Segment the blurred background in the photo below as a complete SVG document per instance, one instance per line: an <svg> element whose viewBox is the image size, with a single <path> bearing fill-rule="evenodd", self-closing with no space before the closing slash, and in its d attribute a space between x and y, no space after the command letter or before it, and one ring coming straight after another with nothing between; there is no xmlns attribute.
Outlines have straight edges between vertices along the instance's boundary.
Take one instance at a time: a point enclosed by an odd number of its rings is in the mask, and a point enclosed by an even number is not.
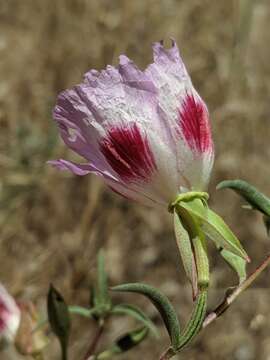
<svg viewBox="0 0 270 360"><path fill-rule="evenodd" d="M165 212L146 208L128 201L111 192L95 176L79 177L57 171L46 164L47 160L60 157L76 159L75 155L66 149L59 137L51 115L57 94L62 90L81 81L83 74L90 68L102 69L107 64L116 64L120 53L125 53L143 68L152 60L151 42L172 37L176 39L195 86L209 106L216 149L216 159L210 186L211 206L223 217L240 238L252 259L249 272L256 266L270 249L270 245L259 214L242 209L242 200L230 191L216 191L215 187L220 180L235 178L245 179L270 195L270 149L269 145L270 133L270 7L269 0L229 0L225 1L197 0L56 0L0 0L0 174L0 280L14 295L24 299L33 299L45 315L45 299L50 281L60 290L70 304L88 305L89 286L95 276L97 250L104 246L111 284L136 281L143 281L158 287L168 295L176 307L183 322L191 311L190 289L183 272L174 240L171 216ZM253 287L244 294L223 317L207 328L183 355L188 360L197 359L270 360L270 273L267 269ZM222 299L225 288L237 282L237 278L220 258L210 243L212 279L209 308ZM156 359L169 342L164 329L160 326L161 340L148 339L137 349L124 355L121 359ZM71 346L71 359L80 359L86 348L93 330L87 321L79 324L75 320ZM133 324L120 319L112 324L103 341L108 342ZM152 305L140 297L133 295L124 298L140 305L161 325L159 317ZM54 340L47 350L48 359L57 359L58 344ZM17 355L5 350L0 356L1 360L20 359Z"/></svg>

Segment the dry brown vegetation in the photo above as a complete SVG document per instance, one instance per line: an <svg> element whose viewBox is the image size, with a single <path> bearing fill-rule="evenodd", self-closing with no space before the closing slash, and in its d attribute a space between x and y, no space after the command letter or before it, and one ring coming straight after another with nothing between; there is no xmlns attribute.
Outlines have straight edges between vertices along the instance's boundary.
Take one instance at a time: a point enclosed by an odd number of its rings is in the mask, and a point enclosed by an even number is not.
<svg viewBox="0 0 270 360"><path fill-rule="evenodd" d="M55 0L0 0L0 167L1 173L0 202L0 279L13 294L22 298L35 300L40 308L44 310L44 300L50 281L59 288L70 303L87 304L89 287L95 273L95 258L98 247L104 246L112 285L128 281L143 281L159 287L172 299L183 319L187 318L190 307L190 290L184 276L175 247L170 216L156 210L150 210L121 198L107 190L99 180L91 176L82 178L58 172L45 164L47 160L62 156L70 159L75 157L62 145L51 117L51 112L58 91L80 81L84 72L90 68L102 68L108 63L116 63L119 53L126 53L143 67L151 60L151 42L172 36L176 38L195 85L209 106L216 147L216 160L210 187L211 205L223 216L239 236L252 258L251 269L269 251L270 245L258 214L241 209L241 200L229 191L215 192L217 182L227 178L244 178L269 194L270 165L270 100L270 34L269 30L270 12L269 0L230 0L226 1L196 0ZM211 325L183 355L186 359L214 360L218 359L253 360L270 360L269 272L266 271L253 288L245 293L223 318ZM211 247L212 286L210 306L221 298L225 287L237 280ZM155 360L167 343L166 333L162 330L161 341L148 340L139 348L121 358ZM92 330L87 323L75 324L70 359L80 359ZM113 323L105 341L112 339L130 325L126 320ZM127 298L141 304L159 324L159 319L152 306L137 296ZM54 341L47 351L48 359L57 359L57 345ZM20 358L9 352L2 352L1 360Z"/></svg>

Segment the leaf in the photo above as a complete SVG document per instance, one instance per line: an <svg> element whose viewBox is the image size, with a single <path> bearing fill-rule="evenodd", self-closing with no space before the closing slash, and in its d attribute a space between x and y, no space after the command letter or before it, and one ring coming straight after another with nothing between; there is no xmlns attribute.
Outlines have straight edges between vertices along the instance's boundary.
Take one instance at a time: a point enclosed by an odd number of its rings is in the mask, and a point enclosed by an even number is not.
<svg viewBox="0 0 270 360"><path fill-rule="evenodd" d="M255 187L245 181L241 180L226 180L218 184L217 189L224 189L229 188L237 192L241 196L250 204L251 208L255 209L261 212L265 215L263 218L267 233L269 236L270 224L270 198L262 193Z"/></svg>
<svg viewBox="0 0 270 360"><path fill-rule="evenodd" d="M151 286L145 284L137 283L132 283L130 284L125 284L116 286L112 288L113 291L117 291L138 293L143 295L147 297L153 304L159 312L164 322L171 340L173 347L177 347L180 337L180 327L177 315L172 305L166 296L164 295L158 290Z"/></svg>
<svg viewBox="0 0 270 360"><path fill-rule="evenodd" d="M185 272L192 286L193 299L195 299L198 291L196 263L188 231L185 229L177 212L174 208L174 226L176 242L178 247L179 251L183 264Z"/></svg>
<svg viewBox="0 0 270 360"><path fill-rule="evenodd" d="M240 257L227 250L223 249L221 249L220 252L222 256L224 259L238 275L239 279L239 284L241 284L246 278L247 277L246 272L246 261Z"/></svg>
<svg viewBox="0 0 270 360"><path fill-rule="evenodd" d="M90 309L79 306L69 306L68 309L70 314L74 314L82 316L82 317L91 318L94 316L97 309L95 308Z"/></svg>
<svg viewBox="0 0 270 360"><path fill-rule="evenodd" d="M149 317L139 308L133 305L127 304L118 304L120 305L115 305L111 311L112 314L119 315L127 315L132 317L144 324L144 326L148 328L155 336L155 337L159 337L159 335L156 327Z"/></svg>
<svg viewBox="0 0 270 360"><path fill-rule="evenodd" d="M96 360L103 360L110 359L116 355L122 354L127 351L128 351L138 345L147 337L149 330L147 327L141 327L141 328L131 331L122 336L117 340L113 343L113 344L109 349L104 351L95 357Z"/></svg>
<svg viewBox="0 0 270 360"><path fill-rule="evenodd" d="M198 219L200 226L202 230L208 237L214 241L217 247L223 248L241 257L247 261L249 261L249 258L242 246L240 242L230 229L225 223L221 217L207 207L204 206L201 201L196 199L188 203L182 202L177 205L177 211L181 212L181 208L183 208L190 212L194 217Z"/></svg>
<svg viewBox="0 0 270 360"><path fill-rule="evenodd" d="M193 311L189 320L180 337L178 347L176 350L179 351L190 343L195 337L199 332L201 329L201 327L205 318L207 307L207 290L203 289L205 290L200 290L194 306Z"/></svg>
<svg viewBox="0 0 270 360"><path fill-rule="evenodd" d="M47 305L48 317L51 328L54 333L58 338L60 342L62 351L62 360L67 360L67 351L70 332L71 327L68 307L65 302L61 294L51 285L49 291L47 299Z"/></svg>
<svg viewBox="0 0 270 360"><path fill-rule="evenodd" d="M268 216L270 216L270 199L265 195L258 190L258 189L247 182L242 180L226 180L218 184L217 189L222 189L229 188L235 191L245 199L253 208L258 210L264 214Z"/></svg>
<svg viewBox="0 0 270 360"><path fill-rule="evenodd" d="M90 288L90 304L96 309L93 315L93 318L98 321L100 319L106 317L110 310L112 305L108 289L108 281L107 274L105 268L105 260L102 248L98 253L97 270L97 277L96 286Z"/></svg>
<svg viewBox="0 0 270 360"><path fill-rule="evenodd" d="M98 254L98 277L97 286L96 297L97 305L106 305L110 306L111 302L109 295L108 288L108 283L107 274L105 270L105 260L103 250L101 249Z"/></svg>

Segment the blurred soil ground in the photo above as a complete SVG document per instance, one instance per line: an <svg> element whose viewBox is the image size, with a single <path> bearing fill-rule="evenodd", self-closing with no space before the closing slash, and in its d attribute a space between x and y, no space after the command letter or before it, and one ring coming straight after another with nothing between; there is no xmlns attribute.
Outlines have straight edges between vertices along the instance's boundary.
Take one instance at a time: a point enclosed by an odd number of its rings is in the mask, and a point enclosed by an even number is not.
<svg viewBox="0 0 270 360"><path fill-rule="evenodd" d="M99 179L91 176L81 178L57 171L46 164L46 160L61 157L75 159L75 155L68 151L59 138L50 115L58 92L81 81L83 73L92 68L102 69L106 64L116 63L119 54L126 53L142 68L151 61L151 42L175 37L196 88L209 105L216 148L216 160L210 186L211 206L223 216L240 238L252 259L250 270L269 252L270 245L259 214L242 209L242 200L229 191L215 192L215 186L223 179L242 178L252 183L269 195L270 161L270 31L270 0L230 0L226 1L194 0L138 0L134 1L116 0L0 0L0 218L0 279L13 294L24 299L33 299L44 312L46 294L50 282L60 289L70 304L87 304L90 284L95 276L95 260L97 249L105 247L111 284L135 281L143 281L159 287L168 295L176 306L182 319L187 319L190 309L190 291L177 255L172 228L172 219L168 214L131 203L106 189ZM212 324L180 358L207 360L270 360L270 273L267 269L252 289L248 290L220 320ZM237 281L210 243L212 276L209 308L222 298L224 289ZM148 340L137 349L124 355L122 359L156 359L169 341L161 327L162 337L160 341ZM92 328L87 323L79 324L75 321L71 349L71 359L80 359L87 345ZM132 324L123 319L113 323L105 341L110 340ZM158 324L162 324L152 306L138 296L128 296L127 299L143 306ZM47 350L48 359L57 359L58 344L54 341ZM7 350L0 355L1 360L20 359Z"/></svg>

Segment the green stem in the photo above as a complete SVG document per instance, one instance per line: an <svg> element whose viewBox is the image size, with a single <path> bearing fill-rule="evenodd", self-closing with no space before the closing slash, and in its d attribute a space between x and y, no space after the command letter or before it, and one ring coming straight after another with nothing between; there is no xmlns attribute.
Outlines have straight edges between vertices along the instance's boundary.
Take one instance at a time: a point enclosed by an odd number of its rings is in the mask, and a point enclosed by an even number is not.
<svg viewBox="0 0 270 360"><path fill-rule="evenodd" d="M89 309L78 306L69 306L68 309L71 314L73 314L80 315L84 317L91 318L94 313L95 313L97 309L95 308Z"/></svg>

